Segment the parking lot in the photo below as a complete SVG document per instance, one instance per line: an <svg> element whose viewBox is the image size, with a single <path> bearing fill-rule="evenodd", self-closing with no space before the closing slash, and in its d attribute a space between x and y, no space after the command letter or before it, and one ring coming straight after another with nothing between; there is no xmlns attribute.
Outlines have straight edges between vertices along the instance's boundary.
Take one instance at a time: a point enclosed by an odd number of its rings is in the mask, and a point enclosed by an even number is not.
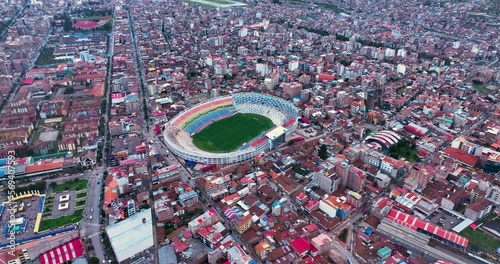
<svg viewBox="0 0 500 264"><path fill-rule="evenodd" d="M311 126L305 128L301 128L299 125L295 131L295 132L301 136L302 136L307 139L307 138L311 138L317 136L318 133L316 129L315 129Z"/></svg>
<svg viewBox="0 0 500 264"><path fill-rule="evenodd" d="M441 212L437 210L435 212L431 214L428 218L429 222L438 226L442 227L447 230L450 230L461 222L464 221L456 216L450 214L443 210Z"/></svg>
<svg viewBox="0 0 500 264"><path fill-rule="evenodd" d="M4 203L4 207L2 215L0 217L0 226L2 234L0 237L0 243L4 243L8 242L8 237L4 236L3 233L7 224L8 224L11 213L9 209L14 207L14 203L16 203L18 210L23 202L24 203L24 207L22 211L17 211L15 214L15 218L24 218L27 222L25 232L15 235L16 239L21 239L33 236L34 227L41 199L39 196L34 196L29 198L24 198L11 203Z"/></svg>

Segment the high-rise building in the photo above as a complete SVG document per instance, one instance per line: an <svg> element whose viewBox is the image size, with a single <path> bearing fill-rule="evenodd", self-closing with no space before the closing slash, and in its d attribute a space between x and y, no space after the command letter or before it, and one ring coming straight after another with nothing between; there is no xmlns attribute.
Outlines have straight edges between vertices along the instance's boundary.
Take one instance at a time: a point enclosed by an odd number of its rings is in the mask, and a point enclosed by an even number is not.
<svg viewBox="0 0 500 264"><path fill-rule="evenodd" d="M429 171L426 169L416 166L411 169L408 177L414 178L418 184L419 188L424 189L429 181L433 176L433 174Z"/></svg>
<svg viewBox="0 0 500 264"><path fill-rule="evenodd" d="M291 99L292 98L299 97L301 93L303 85L302 84L297 82L292 82L294 83L283 83L281 84L284 93L289 95Z"/></svg>
<svg viewBox="0 0 500 264"><path fill-rule="evenodd" d="M266 76L268 73L268 69L269 71L267 63L257 63L256 66L256 71L262 76Z"/></svg>
<svg viewBox="0 0 500 264"><path fill-rule="evenodd" d="M321 170L323 171L315 172L313 174L313 180L318 186L320 188L325 191L329 193L335 192L338 188L338 187L341 183L341 178L336 174L335 174L334 170L328 171L327 171Z"/></svg>
<svg viewBox="0 0 500 264"><path fill-rule="evenodd" d="M296 71L294 70L298 69L299 65L299 61L295 60L293 60L289 62L288 65L288 69L291 71Z"/></svg>
<svg viewBox="0 0 500 264"><path fill-rule="evenodd" d="M363 189L366 178L365 172L355 167L350 167L348 173L348 175L346 181L346 186L351 189L357 192L359 192Z"/></svg>

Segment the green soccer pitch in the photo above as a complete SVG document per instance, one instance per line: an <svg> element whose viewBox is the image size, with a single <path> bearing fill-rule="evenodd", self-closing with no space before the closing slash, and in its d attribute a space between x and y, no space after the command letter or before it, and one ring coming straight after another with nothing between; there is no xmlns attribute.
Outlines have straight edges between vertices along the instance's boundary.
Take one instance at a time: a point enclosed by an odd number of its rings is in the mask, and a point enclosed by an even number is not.
<svg viewBox="0 0 500 264"><path fill-rule="evenodd" d="M243 144L248 143L254 138L264 131L268 130L274 126L273 122L269 118L255 114L248 114L238 113L230 117L214 122L192 136L193 144L200 149L205 151L219 153L231 152L241 147Z"/></svg>

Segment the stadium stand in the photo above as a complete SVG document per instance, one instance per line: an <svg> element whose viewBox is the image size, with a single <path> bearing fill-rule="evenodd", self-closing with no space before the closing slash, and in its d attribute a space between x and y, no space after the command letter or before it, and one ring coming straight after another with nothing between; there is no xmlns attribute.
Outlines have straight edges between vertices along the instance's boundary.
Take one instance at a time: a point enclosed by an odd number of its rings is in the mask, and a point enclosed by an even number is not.
<svg viewBox="0 0 500 264"><path fill-rule="evenodd" d="M237 110L232 106L228 106L230 107L225 107L214 110L204 115L200 116L189 123L184 127L184 131L185 131L191 134L195 133L200 131L208 125L219 120L229 117L235 114Z"/></svg>

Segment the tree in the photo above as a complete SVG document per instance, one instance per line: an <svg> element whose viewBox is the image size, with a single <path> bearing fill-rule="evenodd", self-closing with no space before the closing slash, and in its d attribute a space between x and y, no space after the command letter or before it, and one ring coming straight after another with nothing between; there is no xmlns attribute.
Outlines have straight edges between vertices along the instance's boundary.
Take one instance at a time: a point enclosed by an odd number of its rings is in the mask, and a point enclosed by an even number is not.
<svg viewBox="0 0 500 264"><path fill-rule="evenodd" d="M99 264L100 262L100 261L97 257L93 256L95 257L91 257L90 260L90 264Z"/></svg>
<svg viewBox="0 0 500 264"><path fill-rule="evenodd" d="M346 66L350 66L352 62L347 60L342 60L338 61L343 65Z"/></svg>
<svg viewBox="0 0 500 264"><path fill-rule="evenodd" d="M291 141L288 141L288 146L292 146L295 142L293 140L289 140Z"/></svg>
<svg viewBox="0 0 500 264"><path fill-rule="evenodd" d="M328 158L327 147L326 145L322 144L319 149L318 155L321 159L326 160Z"/></svg>
<svg viewBox="0 0 500 264"><path fill-rule="evenodd" d="M73 94L74 92L74 88L73 87L69 87L65 89L64 94Z"/></svg>

